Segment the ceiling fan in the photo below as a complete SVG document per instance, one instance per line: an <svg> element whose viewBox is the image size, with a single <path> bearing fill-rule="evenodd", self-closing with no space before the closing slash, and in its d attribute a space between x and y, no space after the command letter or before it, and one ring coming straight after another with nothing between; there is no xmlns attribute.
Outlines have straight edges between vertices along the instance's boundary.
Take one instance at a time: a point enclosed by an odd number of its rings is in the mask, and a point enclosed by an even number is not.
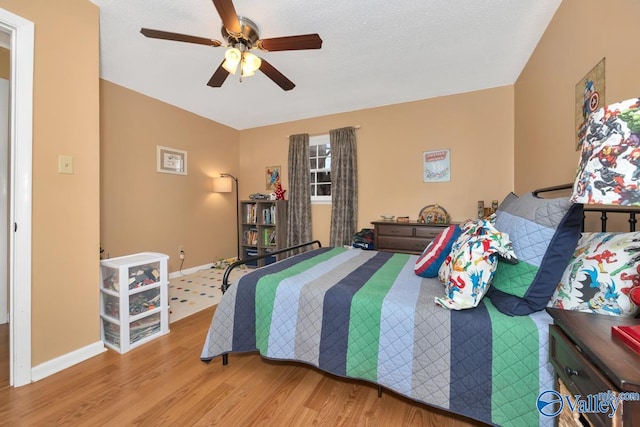
<svg viewBox="0 0 640 427"><path fill-rule="evenodd" d="M225 54L225 58L213 74L207 85L211 87L220 87L224 82L230 73L234 75L239 67L241 72L241 77L252 76L258 69L285 91L293 89L296 85L268 62L249 51L255 49L266 51L279 51L313 49L320 49L322 45L322 40L318 34L309 34L260 39L257 25L249 19L237 15L232 0L212 0L221 19L223 24L221 32L226 43L213 39L145 28L141 28L140 32L147 37L206 45L213 47L219 47L224 44L228 48Z"/></svg>

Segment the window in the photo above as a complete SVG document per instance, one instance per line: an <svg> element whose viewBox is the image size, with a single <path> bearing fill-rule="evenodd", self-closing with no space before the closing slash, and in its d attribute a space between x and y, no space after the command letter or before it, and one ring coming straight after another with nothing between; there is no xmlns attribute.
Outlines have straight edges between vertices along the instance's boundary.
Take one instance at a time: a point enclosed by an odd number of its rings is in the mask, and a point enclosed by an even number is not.
<svg viewBox="0 0 640 427"><path fill-rule="evenodd" d="M314 136L309 138L309 146L310 169L311 201L314 203L331 203L331 152L329 134L324 135Z"/></svg>

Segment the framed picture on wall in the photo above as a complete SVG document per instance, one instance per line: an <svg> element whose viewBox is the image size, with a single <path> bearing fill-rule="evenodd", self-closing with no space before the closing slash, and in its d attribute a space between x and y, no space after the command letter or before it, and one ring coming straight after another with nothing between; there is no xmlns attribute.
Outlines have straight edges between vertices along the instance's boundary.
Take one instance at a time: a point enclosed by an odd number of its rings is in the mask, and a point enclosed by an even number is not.
<svg viewBox="0 0 640 427"><path fill-rule="evenodd" d="M182 150L161 146L157 146L157 172L164 173L184 175L187 175L187 152Z"/></svg>
<svg viewBox="0 0 640 427"><path fill-rule="evenodd" d="M575 116L576 132L575 147L576 151L581 148L583 139L586 135L588 122L590 115L605 104L605 58L603 58L575 85Z"/></svg>
<svg viewBox="0 0 640 427"><path fill-rule="evenodd" d="M423 165L423 182L441 182L450 181L451 178L450 173L450 150L445 149L443 150L427 151L422 154Z"/></svg>
<svg viewBox="0 0 640 427"><path fill-rule="evenodd" d="M266 190L275 191L278 183L280 183L280 176L281 166L267 166L266 169Z"/></svg>

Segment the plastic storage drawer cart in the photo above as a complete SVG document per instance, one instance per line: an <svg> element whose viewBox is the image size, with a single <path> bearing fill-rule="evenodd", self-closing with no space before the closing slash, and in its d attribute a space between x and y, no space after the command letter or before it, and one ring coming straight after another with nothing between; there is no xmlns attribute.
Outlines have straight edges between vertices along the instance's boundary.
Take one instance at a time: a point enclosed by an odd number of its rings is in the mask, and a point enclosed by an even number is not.
<svg viewBox="0 0 640 427"><path fill-rule="evenodd" d="M100 276L100 293L101 337L105 345L114 350L124 353L157 337L169 333L168 274L168 255L148 252L101 260Z"/></svg>

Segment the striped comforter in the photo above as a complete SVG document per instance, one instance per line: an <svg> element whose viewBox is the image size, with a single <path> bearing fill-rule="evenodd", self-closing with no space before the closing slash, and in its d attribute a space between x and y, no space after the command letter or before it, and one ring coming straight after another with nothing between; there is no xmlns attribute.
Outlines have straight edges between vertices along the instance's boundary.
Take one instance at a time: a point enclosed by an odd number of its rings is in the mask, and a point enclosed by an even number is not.
<svg viewBox="0 0 640 427"><path fill-rule="evenodd" d="M539 393L552 388L552 371L547 362L549 317L544 311L521 317L503 316L486 297L475 310L449 311L435 305L434 297L443 295L443 286L435 279L423 279L412 272L417 256L343 248L322 248L286 259L246 274L225 293L214 315L201 356L206 361L225 353L256 351L268 358L306 362L336 375L370 381L415 400L485 422L501 425L536 425L553 421L538 414L536 403Z"/></svg>

